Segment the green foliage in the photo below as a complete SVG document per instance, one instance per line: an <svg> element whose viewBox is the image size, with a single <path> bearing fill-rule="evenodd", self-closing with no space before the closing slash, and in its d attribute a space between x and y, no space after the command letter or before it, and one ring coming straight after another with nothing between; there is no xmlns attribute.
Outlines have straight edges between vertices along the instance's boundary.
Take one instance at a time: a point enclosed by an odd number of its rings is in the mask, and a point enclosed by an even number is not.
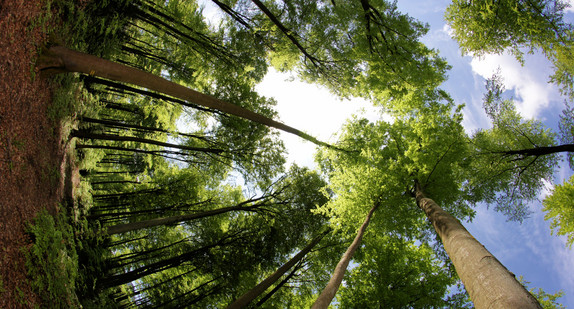
<svg viewBox="0 0 574 309"><path fill-rule="evenodd" d="M34 243L26 252L27 259L26 264L28 271L28 275L32 278L31 285L34 290L42 299L46 303L55 308L64 308L77 307L79 304L75 291L75 286L78 275L78 259L74 244L74 237L73 230L67 221L68 220L65 214L61 211L54 219L45 209L36 216L33 225L29 225L28 232Z"/></svg>
<svg viewBox="0 0 574 309"><path fill-rule="evenodd" d="M449 286L454 284L456 280L435 256L431 248L423 244L417 246L411 241L407 241L391 236L385 236L368 233L363 241L364 245L357 253L354 261L359 264L351 270L337 298L340 308L437 308L447 306L446 294Z"/></svg>
<svg viewBox="0 0 574 309"><path fill-rule="evenodd" d="M574 144L574 108L568 104L566 104L565 108L560 116L559 131L560 133L559 138L561 143L566 144ZM574 170L574 154L568 151L567 156L570 168Z"/></svg>
<svg viewBox="0 0 574 309"><path fill-rule="evenodd" d="M373 204L381 204L371 224L375 233L367 235L349 282L357 283L343 290L340 303L373 305L376 297L381 305L439 306L452 302L445 295L455 279L440 252L431 252L430 228L410 195L415 180L422 184L426 193L459 219L472 218L471 203L496 194L501 187L486 188L472 196L463 185L473 171L481 162L469 160L470 145L461 125L461 107L455 107L447 94L434 88L444 80L448 66L436 53L419 42L429 27L398 11L395 3L383 1L320 2L307 0L264 3L278 21L250 2L222 1L231 19L210 26L196 1L92 1L81 11L68 0L60 0L58 9L75 35L70 46L157 74L207 94L273 118L275 101L259 96L252 88L264 77L269 63L282 70L297 71L304 79L325 85L341 96L367 97L393 115L394 120L371 123L364 119L353 119L345 127L338 145L348 151L324 150L317 156L329 185L315 172L293 166L283 177L283 145L269 128L141 89L90 77L81 77L90 95L80 90L63 90L63 116L79 113L85 117L79 128L85 132L166 142L191 147L218 149L220 153L181 151L140 141L114 141L85 138L80 144L108 149L81 149L81 167L92 187L84 187L82 201L91 205L86 222L80 220L76 245L80 265L76 285L86 307L109 307L124 298L133 305L167 307L222 307L267 276L312 238L328 218L336 231L300 265L288 283L264 307L305 307L313 301L317 286L323 286L344 245ZM141 229L109 237L98 233L99 228L171 216L199 213L240 204L244 209L180 223ZM521 123L501 104L500 123ZM92 97L100 100L100 108L77 107L69 102L91 102ZM494 133L483 138L483 146L502 136ZM232 185L239 171L247 186ZM113 121L107 124L88 122L88 117ZM365 284L366 280L384 282L376 286ZM416 294L420 299L407 299Z"/></svg>
<svg viewBox="0 0 574 309"><path fill-rule="evenodd" d="M569 25L565 24L562 19L564 10L568 5L562 1L535 0L531 1L495 1L471 2L460 0L454 0L446 10L445 18L453 29L455 38L459 43L463 53L471 53L478 56L490 53L500 53L510 47L513 53L520 58L522 54L521 47L527 47L531 49L549 47L559 43L569 29Z"/></svg>
<svg viewBox="0 0 574 309"><path fill-rule="evenodd" d="M543 209L546 213L545 220L550 220L551 224L550 226L554 233L558 235L565 235L567 238L567 244L571 247L574 242L574 176L572 176L569 181L559 185L556 185L551 193L543 201L544 208Z"/></svg>
<svg viewBox="0 0 574 309"><path fill-rule="evenodd" d="M530 282L524 280L523 276L519 276L519 281L533 295L544 309L565 309L566 307L559 303L558 304L558 299L564 296L564 292L561 290L553 294L549 294L540 288L536 289L537 288L528 288Z"/></svg>
<svg viewBox="0 0 574 309"><path fill-rule="evenodd" d="M390 1L343 1L337 2L300 0L282 2L264 1L260 4L238 1L222 1L227 5L228 21L224 26L234 25L233 31L247 33L253 43L258 41L257 48L265 49L270 64L280 71L295 71L305 80L323 85L335 93L344 97L355 96L370 99L377 103L388 103L389 98L396 99L413 89L424 88L432 89L440 84L445 78L445 72L449 67L437 53L418 41L428 30L428 26L399 11L395 3Z"/></svg>
<svg viewBox="0 0 574 309"><path fill-rule="evenodd" d="M402 235L416 235L418 230L424 226L425 219L412 208L414 204L410 192L416 178L423 184L425 191L456 216L464 218L473 214L471 209L459 203L463 193L459 190L466 163L462 159L467 153L464 133L460 122L462 118L459 108L453 110L453 102L424 101L425 95L412 96L420 101L409 103L420 108L398 117L391 123L382 121L371 123L364 119L354 119L346 125L340 139L340 146L348 150L347 153L325 150L320 152L317 159L323 171L328 174L330 187L336 197L321 210L336 227L346 226L353 230L375 203L382 203L371 223L373 229L381 229L381 232L393 231Z"/></svg>
<svg viewBox="0 0 574 309"><path fill-rule="evenodd" d="M59 75L55 77L55 81L58 85L54 93L52 103L48 109L48 114L50 118L56 121L69 120L76 117L81 114L83 114L88 110L94 112L98 109L98 105L93 96L86 92L84 88L79 85L77 76L71 75Z"/></svg>
<svg viewBox="0 0 574 309"><path fill-rule="evenodd" d="M487 92L484 103L487 114L492 121L492 128L479 130L472 135L470 142L474 153L470 160L469 173L469 179L465 186L474 200L481 201L494 205L496 210L502 212L511 220L521 221L528 216L527 202L536 199L543 185L544 180L551 181L553 172L558 163L556 154L540 155L530 155L520 151L555 145L555 134L540 122L536 120L525 120L518 114L512 101L502 99L501 95L504 90L497 75L487 82Z"/></svg>

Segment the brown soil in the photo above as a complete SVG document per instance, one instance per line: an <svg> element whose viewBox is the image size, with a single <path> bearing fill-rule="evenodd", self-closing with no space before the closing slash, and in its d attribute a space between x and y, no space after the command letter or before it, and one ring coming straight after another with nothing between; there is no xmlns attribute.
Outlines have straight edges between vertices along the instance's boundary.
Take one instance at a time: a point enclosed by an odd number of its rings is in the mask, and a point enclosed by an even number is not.
<svg viewBox="0 0 574 309"><path fill-rule="evenodd" d="M34 64L41 46L46 42L46 37L41 28L49 26L39 24L38 19L42 13L41 0L0 0L0 308L30 308L40 304L39 297L32 292L26 275L25 258L22 249L30 246L30 238L25 234L26 223L31 221L41 209L46 208L52 214L58 211L58 206L63 197L65 173L65 147L60 138L59 125L47 116L47 110L52 101L52 90L56 86L47 78L40 77Z"/></svg>

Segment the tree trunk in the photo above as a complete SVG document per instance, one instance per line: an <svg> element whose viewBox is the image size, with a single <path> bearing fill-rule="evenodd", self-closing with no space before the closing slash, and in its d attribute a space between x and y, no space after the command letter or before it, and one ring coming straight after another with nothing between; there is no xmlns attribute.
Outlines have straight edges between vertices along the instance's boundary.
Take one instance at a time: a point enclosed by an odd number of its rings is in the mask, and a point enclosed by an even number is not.
<svg viewBox="0 0 574 309"><path fill-rule="evenodd" d="M315 238L304 248L292 258L287 262L280 267L272 274L265 279L256 286L238 298L232 303L228 305L227 309L237 309L244 308L252 301L259 296L281 277L286 272L302 259L306 254L312 250L329 231L325 231Z"/></svg>
<svg viewBox="0 0 574 309"><path fill-rule="evenodd" d="M138 268L132 269L127 272L110 276L101 280L97 284L97 289L100 290L125 284L155 273L179 266L184 262L190 260L199 254L207 251L212 248L222 245L225 240L225 238L217 242L179 255L142 266Z"/></svg>
<svg viewBox="0 0 574 309"><path fill-rule="evenodd" d="M563 144L563 145L543 147L537 147L533 148L516 150L505 151L501 152L505 155L519 155L525 157L534 156L538 157L539 156L553 154L563 152L569 152L574 153L574 144Z"/></svg>
<svg viewBox="0 0 574 309"><path fill-rule="evenodd" d="M101 124L105 126L112 127L119 127L123 128L136 129L145 132L158 132L165 133L173 135L189 137L205 141L209 141L206 137L192 134L183 133L175 131L171 131L159 128L150 127L132 124L106 119L98 119L87 117L82 117L81 121L85 122Z"/></svg>
<svg viewBox="0 0 574 309"><path fill-rule="evenodd" d="M314 309L326 309L329 305L334 297L342 281L348 265L354 254L359 247L364 233L375 210L379 207L378 202L369 212L364 222L358 231L354 240L345 253L344 253L336 267L330 280L311 308Z"/></svg>
<svg viewBox="0 0 574 309"><path fill-rule="evenodd" d="M263 12L282 33L296 46L305 57L305 58L310 60L316 67L321 67L321 61L309 53L301 44L293 34L294 32L286 27L261 1L257 0L252 0L253 3Z"/></svg>
<svg viewBox="0 0 574 309"><path fill-rule="evenodd" d="M162 225L166 225L176 223L212 216L227 212L239 210L252 211L257 207L262 205L246 206L238 205L240 206L233 206L216 209L199 213L159 218L123 224L114 225L107 228L107 234L110 235L124 233L131 231Z"/></svg>
<svg viewBox="0 0 574 309"><path fill-rule="evenodd" d="M441 208L431 199L426 198L419 183L415 181L415 195L418 207L422 209L429 219L443 243L444 247L476 308L542 308L535 298L517 281L514 275L510 272L479 242L469 233L459 221Z"/></svg>
<svg viewBox="0 0 574 309"><path fill-rule="evenodd" d="M184 150L218 154L222 153L224 151L221 149L217 149L197 147L193 147L158 141L149 139L141 138L130 136L125 136L105 134L101 134L89 132L85 130L75 130L70 134L74 137L91 139L113 141L128 141L141 143L160 146Z"/></svg>
<svg viewBox="0 0 574 309"><path fill-rule="evenodd" d="M304 265L305 260L300 260L299 262L284 279L280 282L268 293L259 300L253 307L258 308L268 300L288 282L293 278L293 277Z"/></svg>
<svg viewBox="0 0 574 309"><path fill-rule="evenodd" d="M76 144L76 149L101 149L123 151L137 153L150 154L150 155L162 157L188 163L191 161L170 156L168 155L176 155L187 156L188 154L182 152L163 150L149 150L130 148L121 147L104 145L94 145L80 144ZM102 174L117 173L115 174L128 173L132 174L139 173L144 173L144 169L140 171L136 171L114 172L95 172L98 174Z"/></svg>
<svg viewBox="0 0 574 309"><path fill-rule="evenodd" d="M128 66L113 62L94 56L71 50L62 46L53 46L48 49L40 59L40 63L39 68L44 71L63 72L78 72L95 76L136 85L206 107L211 108L246 119L293 134L321 146L333 147L330 145L320 141L309 135L301 131L274 120L241 107L221 100L185 87L158 76Z"/></svg>

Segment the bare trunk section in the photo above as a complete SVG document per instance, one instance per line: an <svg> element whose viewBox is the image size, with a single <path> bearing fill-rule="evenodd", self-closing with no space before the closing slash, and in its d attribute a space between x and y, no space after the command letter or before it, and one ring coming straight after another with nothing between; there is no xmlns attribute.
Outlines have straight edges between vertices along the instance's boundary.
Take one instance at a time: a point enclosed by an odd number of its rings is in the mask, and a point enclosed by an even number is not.
<svg viewBox="0 0 574 309"><path fill-rule="evenodd" d="M358 231L354 240L345 253L344 253L336 267L330 280L311 308L314 309L326 309L329 305L334 297L343 279L344 275L349 263L357 249L358 249L365 231L375 210L378 208L379 204L376 204L369 212L364 222Z"/></svg>
<svg viewBox="0 0 574 309"><path fill-rule="evenodd" d="M308 245L286 263L279 267L276 271L253 288L238 298L232 303L228 305L227 309L237 309L244 308L252 301L264 292L274 283L286 272L302 259L305 255L311 251L329 231L327 231L322 233L311 241Z"/></svg>
<svg viewBox="0 0 574 309"><path fill-rule="evenodd" d="M188 88L163 78L132 67L110 61L91 55L71 50L62 46L53 46L48 49L40 59L40 63L39 68L44 71L50 71L58 73L65 72L78 72L117 81L136 85L206 107L221 111L296 135L313 143L320 146L333 147L301 131L269 118L238 106Z"/></svg>
<svg viewBox="0 0 574 309"><path fill-rule="evenodd" d="M426 197L418 182L415 182L415 195L417 204L425 213L441 239L444 247L476 308L499 308L503 309L514 308L542 308L535 298L516 280L515 276L504 267L488 250L469 233L459 221L441 208L431 199Z"/></svg>

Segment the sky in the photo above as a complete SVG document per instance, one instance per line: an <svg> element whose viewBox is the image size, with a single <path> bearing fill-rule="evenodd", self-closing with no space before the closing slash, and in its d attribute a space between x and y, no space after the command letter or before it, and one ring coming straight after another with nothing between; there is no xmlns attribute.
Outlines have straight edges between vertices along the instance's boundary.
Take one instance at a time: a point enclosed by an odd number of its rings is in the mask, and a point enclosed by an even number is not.
<svg viewBox="0 0 574 309"><path fill-rule="evenodd" d="M482 107L482 97L485 90L485 79L490 77L499 68L506 88L515 101L518 111L526 118L536 118L552 129L557 130L559 116L563 108L565 98L561 97L556 86L548 83L548 77L551 73L551 64L541 55L527 55L523 67L510 55L487 55L479 59L462 55L456 42L449 37L450 30L443 19L443 14L450 1L439 0L416 1L412 0L400 0L398 4L399 10L429 24L431 30L422 40L427 46L438 49L442 57L446 58L452 68L449 73L449 80L441 87L449 92L456 102L466 104L463 124L468 133L490 126ZM477 208L477 214L472 223L462 222L474 237L479 241L513 273L530 282L530 287L543 288L548 294L563 290L565 294L560 300L563 305L574 308L574 249L568 249L565 238L551 235L549 222L545 221L541 203L536 201L530 205L533 213L524 223L507 222L503 215L482 207ZM343 101L333 96L325 89L298 81L290 76L271 70L257 89L260 94L277 99L279 117L282 122L306 132L325 142L335 142L337 132L351 115L360 114L372 120L378 119L380 115L364 100ZM288 161L315 168L314 160L315 145L290 134L281 132L288 154ZM572 175L567 163L562 161L553 183L561 183ZM553 186L549 184L539 198L541 201ZM574 9L565 16L570 20L574 20ZM205 13L218 14L207 9Z"/></svg>

